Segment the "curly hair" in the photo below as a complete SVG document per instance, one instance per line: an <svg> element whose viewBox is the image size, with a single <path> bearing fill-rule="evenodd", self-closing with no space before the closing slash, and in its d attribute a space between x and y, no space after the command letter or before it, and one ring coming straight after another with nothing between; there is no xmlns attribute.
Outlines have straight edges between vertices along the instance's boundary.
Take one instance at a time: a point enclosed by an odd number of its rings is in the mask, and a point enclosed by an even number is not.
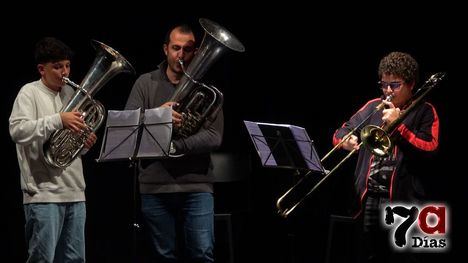
<svg viewBox="0 0 468 263"><path fill-rule="evenodd" d="M418 82L419 74L419 66L416 60L410 55L406 53L400 52L391 52L386 56L381 59L378 70L378 74L380 79L384 74L388 75L391 74L402 78L405 82L410 83L413 81Z"/></svg>

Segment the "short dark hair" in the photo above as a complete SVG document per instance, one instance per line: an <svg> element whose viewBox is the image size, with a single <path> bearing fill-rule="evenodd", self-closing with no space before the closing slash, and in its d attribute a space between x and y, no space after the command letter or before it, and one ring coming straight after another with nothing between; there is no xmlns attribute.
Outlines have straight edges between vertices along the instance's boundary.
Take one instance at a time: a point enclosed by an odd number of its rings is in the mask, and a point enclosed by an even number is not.
<svg viewBox="0 0 468 263"><path fill-rule="evenodd" d="M53 37L45 37L38 41L35 47L35 60L37 64L41 64L51 62L56 62L62 60L71 60L73 56L73 51L66 44L59 40Z"/></svg>
<svg viewBox="0 0 468 263"><path fill-rule="evenodd" d="M167 45L170 41L170 34L176 29L182 33L189 34L194 34L193 30L190 25L189 25L185 23L180 23L182 24L178 24L170 28L167 32L165 36L164 43L165 44Z"/></svg>
<svg viewBox="0 0 468 263"><path fill-rule="evenodd" d="M378 74L380 79L384 74L391 74L402 78L405 82L410 83L413 81L418 82L419 74L419 66L416 60L409 54L401 52L392 52L382 58L379 65Z"/></svg>

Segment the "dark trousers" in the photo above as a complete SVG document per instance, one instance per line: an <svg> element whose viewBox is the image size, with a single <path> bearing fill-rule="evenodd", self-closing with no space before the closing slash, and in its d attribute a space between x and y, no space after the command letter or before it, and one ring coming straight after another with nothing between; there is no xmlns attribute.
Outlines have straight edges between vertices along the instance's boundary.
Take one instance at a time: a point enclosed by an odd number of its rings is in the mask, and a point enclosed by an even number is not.
<svg viewBox="0 0 468 263"><path fill-rule="evenodd" d="M366 198L363 214L363 226L362 230L363 244L360 256L359 262L366 262L371 263L375 262L384 263L396 262L401 263L408 263L427 262L423 258L424 254L412 252L405 252L397 251L392 247L391 242L393 242L389 228L384 226L384 215L385 207L389 205L389 200L387 196L371 193Z"/></svg>
<svg viewBox="0 0 468 263"><path fill-rule="evenodd" d="M360 262L389 262L390 255L389 238L389 232L383 227L382 214L385 208L388 203L389 199L383 196L369 194L366 199L363 214L363 248L361 252L361 257Z"/></svg>

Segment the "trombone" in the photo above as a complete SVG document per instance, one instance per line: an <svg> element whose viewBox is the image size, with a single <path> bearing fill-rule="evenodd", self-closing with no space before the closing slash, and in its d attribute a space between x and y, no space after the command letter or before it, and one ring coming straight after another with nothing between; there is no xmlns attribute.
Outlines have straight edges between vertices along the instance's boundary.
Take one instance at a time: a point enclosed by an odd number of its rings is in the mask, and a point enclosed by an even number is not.
<svg viewBox="0 0 468 263"><path fill-rule="evenodd" d="M336 165L330 170L325 172L325 176L304 195L294 202L290 202L290 207L283 203L307 182L308 178L312 173L312 171L307 172L297 183L286 191L276 202L276 205L279 215L285 218L324 182L347 160L363 145L375 155L381 157L387 157L391 152L394 145L392 141L391 136L396 129L408 115L412 111L423 102L423 100L427 95L446 75L443 71L431 76L415 93L407 106L400 116L394 121L388 125L384 126L368 125L363 127L360 133L360 137L361 141L356 148L351 151ZM327 159L362 126L374 115L378 112L384 109L386 103L382 102L365 118L348 133L343 137L341 141L332 148L321 160L321 164ZM389 102L393 99L393 95L390 95L385 98L385 101Z"/></svg>

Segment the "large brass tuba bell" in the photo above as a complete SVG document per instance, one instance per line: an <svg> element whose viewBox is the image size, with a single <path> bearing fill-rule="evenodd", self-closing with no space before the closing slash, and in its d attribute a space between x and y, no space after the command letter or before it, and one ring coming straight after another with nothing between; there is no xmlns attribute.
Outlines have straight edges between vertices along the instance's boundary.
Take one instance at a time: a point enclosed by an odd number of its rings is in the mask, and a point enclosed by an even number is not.
<svg viewBox="0 0 468 263"><path fill-rule="evenodd" d="M124 72L135 74L135 72L132 66L119 52L99 41L93 40L92 43L97 52L95 59L91 67L82 81L81 85L76 84L67 78L63 78L63 82L76 89L70 101L61 110L61 112L69 112L76 109L80 112L87 127L82 133L78 134L68 129L63 129L55 131L44 145L44 154L46 162L50 165L57 168L65 168L70 165L75 158L80 154L88 137L91 132L95 132L101 125L105 117L105 109L103 105L92 98L109 80L119 73Z"/></svg>
<svg viewBox="0 0 468 263"><path fill-rule="evenodd" d="M182 126L175 129L174 132L175 138L180 137L185 138L197 132L204 123L213 121L216 117L223 104L223 95L216 87L206 85L198 81L208 71L209 67L221 57L226 51L231 50L241 52L245 51L243 44L230 32L216 23L207 19L201 18L199 22L205 32L202 42L195 56L185 71L183 61L179 61L185 74L178 84L175 92L170 101L179 102L179 105L173 109L182 114L183 118Z"/></svg>

